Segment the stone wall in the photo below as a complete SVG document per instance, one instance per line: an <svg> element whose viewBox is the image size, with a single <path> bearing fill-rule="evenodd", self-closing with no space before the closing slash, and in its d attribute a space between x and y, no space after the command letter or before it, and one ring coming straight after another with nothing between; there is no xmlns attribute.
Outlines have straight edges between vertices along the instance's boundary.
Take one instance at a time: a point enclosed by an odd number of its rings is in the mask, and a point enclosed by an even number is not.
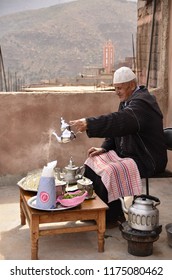
<svg viewBox="0 0 172 280"><path fill-rule="evenodd" d="M166 53L167 37L164 42L165 34L167 34L168 18L168 13L165 18L163 16L166 11L166 6L163 1L157 0L155 8L155 14L153 18L153 1L138 1L138 14L137 37L137 62L138 78L140 83L146 84L147 80L148 68L150 55L151 53L150 67L149 78L149 82L148 84L150 88L158 88L162 86L162 74L164 62L164 57L166 57ZM154 22L153 34L152 31L152 22ZM149 48L152 46L152 49Z"/></svg>
<svg viewBox="0 0 172 280"><path fill-rule="evenodd" d="M148 86L150 91L154 93L157 97L162 107L162 111L164 115L164 127L172 127L172 117L171 113L172 109L172 68L171 64L172 54L172 12L171 1L167 0L156 0L156 5L154 21L154 30L152 40L152 48L150 64L150 70ZM145 1L141 0L138 0L138 11L137 34L137 69L138 79L140 84L146 84L147 80L147 74L150 51L151 34L152 26L153 14L153 10L154 0L149 0ZM171 170L172 168L172 157L169 151L169 160L168 165Z"/></svg>
<svg viewBox="0 0 172 280"><path fill-rule="evenodd" d="M169 1L169 5L168 8L170 13L169 16L169 27L168 44L168 54L167 59L168 59L167 63L168 71L168 80L164 81L168 84L168 98L167 115L167 122L166 120L167 126L172 126L172 62L171 64L172 60L172 1ZM170 169L172 169L172 152L169 152L169 164L168 164Z"/></svg>

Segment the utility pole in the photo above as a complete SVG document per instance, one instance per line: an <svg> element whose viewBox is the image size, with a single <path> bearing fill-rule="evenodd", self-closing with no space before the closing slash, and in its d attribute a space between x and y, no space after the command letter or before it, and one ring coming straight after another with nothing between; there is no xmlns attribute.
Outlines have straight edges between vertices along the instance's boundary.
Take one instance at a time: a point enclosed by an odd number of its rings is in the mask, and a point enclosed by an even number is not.
<svg viewBox="0 0 172 280"><path fill-rule="evenodd" d="M148 62L147 71L146 86L148 89L149 83L150 67L151 63L152 53L153 37L154 29L155 21L156 5L156 0L154 0L152 6L153 4L153 9L152 22L151 31L150 44L149 55Z"/></svg>
<svg viewBox="0 0 172 280"><path fill-rule="evenodd" d="M4 79L5 90L7 93L7 85L5 71L4 66L2 53L1 49L1 45L0 48L0 79L1 85L0 83L1 87L1 88L3 92L3 81Z"/></svg>
<svg viewBox="0 0 172 280"><path fill-rule="evenodd" d="M2 61L1 55L1 51L0 54L0 91L3 91L3 75L2 66L1 59Z"/></svg>
<svg viewBox="0 0 172 280"><path fill-rule="evenodd" d="M132 42L133 56L133 68L135 69L133 69L136 74L136 67L135 56L135 52L134 41L134 37L132 33Z"/></svg>

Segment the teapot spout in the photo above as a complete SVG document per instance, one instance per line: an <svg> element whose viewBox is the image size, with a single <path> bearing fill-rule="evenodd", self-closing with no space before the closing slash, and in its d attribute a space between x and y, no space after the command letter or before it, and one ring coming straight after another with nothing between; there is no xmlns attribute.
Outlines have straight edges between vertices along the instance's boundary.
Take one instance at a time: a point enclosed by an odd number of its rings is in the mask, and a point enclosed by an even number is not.
<svg viewBox="0 0 172 280"><path fill-rule="evenodd" d="M59 143L62 143L62 141L61 137L60 137L54 132L51 134L54 135Z"/></svg>
<svg viewBox="0 0 172 280"><path fill-rule="evenodd" d="M119 197L120 201L121 201L122 207L124 213L128 214L128 209L127 209L123 198Z"/></svg>

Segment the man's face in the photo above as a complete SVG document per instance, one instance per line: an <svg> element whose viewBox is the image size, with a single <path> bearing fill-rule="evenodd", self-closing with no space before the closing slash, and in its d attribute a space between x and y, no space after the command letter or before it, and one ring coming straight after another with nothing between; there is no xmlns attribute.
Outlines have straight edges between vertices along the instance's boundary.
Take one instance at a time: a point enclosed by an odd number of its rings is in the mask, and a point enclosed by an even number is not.
<svg viewBox="0 0 172 280"><path fill-rule="evenodd" d="M116 85L114 84L115 89L116 93L118 96L120 100L120 102L124 102L130 97L133 92L135 88L135 86L133 86L133 82L125 82L127 83L116 84Z"/></svg>

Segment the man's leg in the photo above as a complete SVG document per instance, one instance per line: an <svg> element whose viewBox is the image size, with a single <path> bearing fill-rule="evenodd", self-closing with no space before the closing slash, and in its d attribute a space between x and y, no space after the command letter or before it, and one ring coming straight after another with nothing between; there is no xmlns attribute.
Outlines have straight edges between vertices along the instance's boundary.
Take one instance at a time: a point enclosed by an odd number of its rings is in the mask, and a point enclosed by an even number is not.
<svg viewBox="0 0 172 280"><path fill-rule="evenodd" d="M84 176L90 179L93 183L94 189L96 194L107 204L109 208L106 212L106 219L107 223L109 222L113 222L118 221L120 222L124 220L124 214L122 209L121 202L119 199L108 203L108 195L107 190L103 183L102 182L101 177L96 174L92 169L87 166L85 166L85 172Z"/></svg>

